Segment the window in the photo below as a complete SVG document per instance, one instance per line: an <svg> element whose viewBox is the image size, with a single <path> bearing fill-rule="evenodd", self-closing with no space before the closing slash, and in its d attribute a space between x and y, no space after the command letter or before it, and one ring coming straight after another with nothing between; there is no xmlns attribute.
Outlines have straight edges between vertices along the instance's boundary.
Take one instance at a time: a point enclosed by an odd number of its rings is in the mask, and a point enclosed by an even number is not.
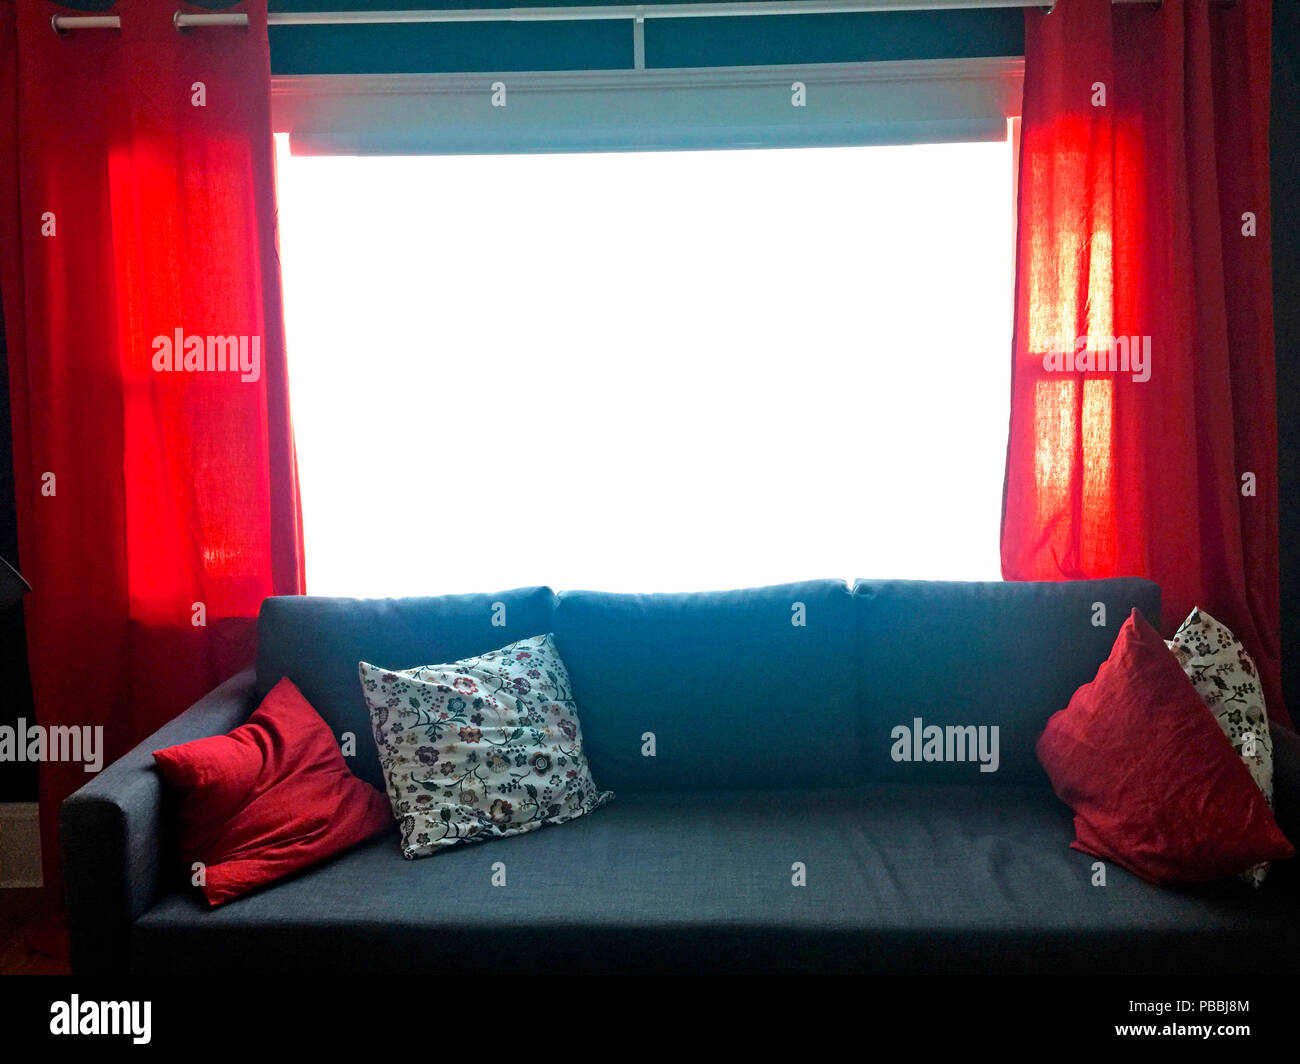
<svg viewBox="0 0 1300 1064"><path fill-rule="evenodd" d="M822 576L995 579L1008 406L1012 268L1011 151L1007 142L739 150L428 156L292 156L279 138L280 225L292 391L302 485L309 588L315 594L389 595L492 590L528 584L649 592L743 586Z"/></svg>

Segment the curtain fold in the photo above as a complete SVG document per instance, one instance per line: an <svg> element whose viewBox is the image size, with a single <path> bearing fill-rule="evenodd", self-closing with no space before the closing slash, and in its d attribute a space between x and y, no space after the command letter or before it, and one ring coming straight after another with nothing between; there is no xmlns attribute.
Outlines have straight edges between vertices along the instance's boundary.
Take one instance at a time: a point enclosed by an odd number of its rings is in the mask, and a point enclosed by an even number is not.
<svg viewBox="0 0 1300 1064"><path fill-rule="evenodd" d="M289 405L275 228L265 1L249 0L233 7L250 15L251 27L176 31L173 0L121 0L111 8L122 20L121 31L52 32L50 15L78 13L36 0L0 4L0 78L17 89L0 106L0 230L4 248L0 269L8 344L21 564L34 589L25 606L37 724L102 729L105 765L252 659L257 611L264 596L303 591L301 522ZM91 778L81 763L61 761L41 765L40 803L46 884L60 892L56 817L60 800Z"/></svg>
<svg viewBox="0 0 1300 1064"><path fill-rule="evenodd" d="M1111 4L1110 0L1061 0L1050 14L1027 10L1012 397L1001 549L1004 578L1046 580L1136 575L1161 583L1166 636L1198 604L1235 631L1259 666L1269 711L1289 724L1281 690L1276 403L1273 355L1268 156L1271 3L1261 0L1228 6L1203 0L1166 0L1162 7Z"/></svg>

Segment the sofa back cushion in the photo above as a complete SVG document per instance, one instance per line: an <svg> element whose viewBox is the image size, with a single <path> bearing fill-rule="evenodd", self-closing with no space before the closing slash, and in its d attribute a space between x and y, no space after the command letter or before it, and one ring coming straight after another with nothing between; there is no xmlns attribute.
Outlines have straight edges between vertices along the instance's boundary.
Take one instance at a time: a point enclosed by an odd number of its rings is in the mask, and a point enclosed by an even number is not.
<svg viewBox="0 0 1300 1064"><path fill-rule="evenodd" d="M853 596L857 626L859 683L865 742L863 764L869 779L923 783L1047 783L1033 749L1050 716L1067 705L1076 689L1094 678L1134 606L1156 627L1161 622L1159 585L1139 578L1060 582L1004 582L856 581ZM980 771L980 752L993 752L993 726L997 728L997 770ZM933 726L941 729L945 760L928 760L926 755L935 751Z"/></svg>
<svg viewBox="0 0 1300 1064"><path fill-rule="evenodd" d="M593 776L598 786L618 791L744 788L786 788L849 785L860 779L860 737L855 702L852 596L844 582L827 580L723 592L639 595L573 591L558 595L554 625L557 647L569 671ZM654 756L645 755L648 734L653 736Z"/></svg>
<svg viewBox="0 0 1300 1064"><path fill-rule="evenodd" d="M349 732L356 736L356 754L348 763L355 774L382 789L384 785L367 709L357 674L359 660L397 670L434 662L450 662L491 651L527 637L547 634L551 630L554 596L549 588L527 588L492 594L469 594L427 598L361 599L318 597L272 597L264 601L259 617L257 674L258 696L263 698L282 677L289 677L337 735Z"/></svg>

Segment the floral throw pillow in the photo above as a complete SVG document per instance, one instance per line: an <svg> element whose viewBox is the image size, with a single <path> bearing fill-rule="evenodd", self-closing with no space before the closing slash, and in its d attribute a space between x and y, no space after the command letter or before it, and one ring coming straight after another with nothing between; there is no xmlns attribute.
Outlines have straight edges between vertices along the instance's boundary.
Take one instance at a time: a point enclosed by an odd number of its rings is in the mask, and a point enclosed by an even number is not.
<svg viewBox="0 0 1300 1064"><path fill-rule="evenodd" d="M549 634L520 641L495 651L449 664L429 665L398 671L359 662L359 671L393 811L400 824L402 854L408 859L431 855L446 846L527 832L546 825L564 823L606 804L614 795L595 786L583 748L580 726L565 667Z"/></svg>
<svg viewBox="0 0 1300 1064"><path fill-rule="evenodd" d="M1254 663L1241 643L1230 630L1198 607L1191 612L1168 645L1246 766L1271 808L1273 801L1272 744L1262 689ZM1261 885L1269 867L1267 862L1243 872L1243 879L1257 887Z"/></svg>

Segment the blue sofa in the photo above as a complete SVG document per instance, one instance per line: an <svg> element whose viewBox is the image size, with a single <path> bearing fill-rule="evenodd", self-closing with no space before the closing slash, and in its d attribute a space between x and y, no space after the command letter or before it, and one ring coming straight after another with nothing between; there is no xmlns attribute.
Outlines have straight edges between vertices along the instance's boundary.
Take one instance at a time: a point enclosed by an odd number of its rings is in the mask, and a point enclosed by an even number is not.
<svg viewBox="0 0 1300 1064"><path fill-rule="evenodd" d="M221 686L65 801L60 817L75 972L287 972L976 972L1177 973L1300 969L1300 901L1290 867L1280 867L1258 893L1236 882L1175 889L1152 886L1111 865L1104 886L1094 885L1093 858L1071 850L1071 813L1052 794L1033 747L1048 717L1093 676L1132 606L1159 623L1159 588L1146 580L1061 583L811 582L729 592L637 595L521 589L498 594L388 600L272 598L261 609L257 666ZM280 677L292 678L339 736L355 735L354 772L384 786L355 669L358 659L392 667L453 660L550 631L569 669L595 780L617 794L613 803L572 823L413 861L401 860L393 832L285 881L211 911L184 883L172 844L173 803L153 767L152 750L235 728ZM996 772L991 759L901 760L912 744L898 737L918 720L927 725L998 728ZM1295 803L1294 736L1278 733L1278 812ZM492 886L496 863L505 866L506 885Z"/></svg>

